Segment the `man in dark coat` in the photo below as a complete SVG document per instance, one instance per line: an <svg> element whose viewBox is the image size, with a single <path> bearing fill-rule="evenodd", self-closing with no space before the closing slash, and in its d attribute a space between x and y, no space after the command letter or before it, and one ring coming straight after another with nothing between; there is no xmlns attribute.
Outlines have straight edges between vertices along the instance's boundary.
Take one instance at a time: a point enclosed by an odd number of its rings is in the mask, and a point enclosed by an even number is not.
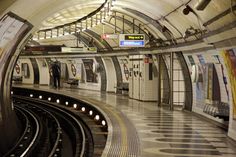
<svg viewBox="0 0 236 157"><path fill-rule="evenodd" d="M60 69L59 62L57 61L53 63L51 69L52 69L52 73L53 77L54 87L57 88L57 87L60 88Z"/></svg>

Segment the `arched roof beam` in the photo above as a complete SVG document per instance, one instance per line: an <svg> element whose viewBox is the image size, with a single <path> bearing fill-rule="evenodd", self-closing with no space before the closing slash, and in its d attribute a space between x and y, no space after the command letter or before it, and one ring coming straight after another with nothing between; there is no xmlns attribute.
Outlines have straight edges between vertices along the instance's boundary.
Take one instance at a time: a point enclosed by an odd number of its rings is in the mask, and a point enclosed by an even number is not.
<svg viewBox="0 0 236 157"><path fill-rule="evenodd" d="M105 48L106 50L113 51L112 45L111 47L110 45L104 38L101 42L101 36L95 32L91 30L88 29L84 31L92 36L90 37L97 39L94 41L99 41ZM104 22L105 25L110 27L114 29L115 25L110 22L111 20L111 19L107 22ZM126 22L128 25L132 25L132 23L128 20L126 18ZM147 35L148 39L149 39L149 35L143 30L141 30L141 33L143 33ZM138 31L139 27L136 25L135 26L137 27L135 27ZM123 20L120 16L118 20ZM122 29L118 27L118 29L122 30ZM112 18L115 18L113 17L115 16L111 17Z"/></svg>
<svg viewBox="0 0 236 157"><path fill-rule="evenodd" d="M98 41L102 40L101 39L101 36L95 32L94 31L87 29L89 30L85 30L85 32L89 34ZM99 42L103 45L104 45L105 48L110 51L113 51L113 49L106 40L103 40L103 42Z"/></svg>
<svg viewBox="0 0 236 157"><path fill-rule="evenodd" d="M158 25L156 26L152 24L157 22L153 19L145 15L143 15L147 17L147 19L140 17L140 15L134 13L129 10L126 10L121 7L116 7L112 9L114 10L113 11L117 12L121 14L126 15L131 18L135 19L139 22L144 24L142 26L145 28L143 29L147 29L148 32L152 34L153 38L152 40L155 39L157 41L156 44L162 43L160 44L163 45L163 42L161 41L166 41L166 40L171 43L176 43L174 42L173 41L174 37L173 36L171 33L166 37L163 33L161 29L166 27L162 27L162 25L158 23ZM167 28L166 30L168 30ZM150 20L147 20L148 19Z"/></svg>
<svg viewBox="0 0 236 157"><path fill-rule="evenodd" d="M90 32L84 32L82 33L81 33L72 34L76 36L76 37L78 36L82 41L85 45L89 47L89 46L93 46L97 48L98 50L99 51L104 49L104 47L106 47L101 41L95 38L94 37Z"/></svg>
<svg viewBox="0 0 236 157"><path fill-rule="evenodd" d="M161 32L162 32L162 33L166 38L166 39L170 40L172 39L172 35L170 31L163 31L163 27L164 28L157 20L153 19L150 17L136 10L135 10L128 8L122 8L125 10L137 16L138 17L142 18L143 19L154 26L156 28Z"/></svg>
<svg viewBox="0 0 236 157"><path fill-rule="evenodd" d="M94 46L98 48L102 47L100 45L95 43L96 42L91 42L91 38L93 41L93 37L92 37L85 33L81 32L77 32L72 34L77 38L78 41L78 39L82 40L82 41L85 45L89 47L90 46ZM71 31L68 29L64 29L66 30L64 31L69 33Z"/></svg>
<svg viewBox="0 0 236 157"><path fill-rule="evenodd" d="M94 42L91 42L91 37L89 36L85 33L74 33L76 34L72 34L81 40L85 45L89 47L89 45L90 47L92 43L92 46L96 47L98 49L102 49L102 45L101 47L98 43ZM86 35L87 37L88 38L85 37Z"/></svg>
<svg viewBox="0 0 236 157"><path fill-rule="evenodd" d="M123 21L124 19L124 23L127 25L131 25L129 26L134 25L135 30L138 32L141 31L139 32L146 35L146 38L147 36L149 40L149 34L137 25L136 24L132 24L134 23L124 18L123 20L123 17L118 16L114 16L114 15L109 19L109 23L111 24L111 20L114 18L116 18L116 20ZM113 23L112 25L114 25Z"/></svg>
<svg viewBox="0 0 236 157"><path fill-rule="evenodd" d="M99 35L96 33L92 31L85 31L83 32L78 32L71 34L73 35L80 40L87 46L90 47L88 46L93 46L97 48L99 50L104 50L104 48L110 50L111 50L111 46L106 42L101 42L101 40L100 35ZM65 29L65 33L66 31L67 33L71 30Z"/></svg>
<svg viewBox="0 0 236 157"><path fill-rule="evenodd" d="M115 25L113 24L111 24L111 20L116 17L116 20L124 22L126 25L130 26L134 25L134 29L138 32L142 33L140 34L145 34L145 38L148 42L145 44L150 44L150 46L155 46L156 43L163 44L164 41L161 38L157 39L156 39L152 33L147 30L148 31L146 31L139 26L133 23L133 20L132 22L122 17L116 15L116 16L113 15L110 19L109 21L112 26L115 27ZM144 24L143 24L140 20L141 25L146 25Z"/></svg>
<svg viewBox="0 0 236 157"><path fill-rule="evenodd" d="M135 17L133 13L123 10L112 9L114 10L114 12L121 14L130 18L135 19L135 21L137 21L142 24L140 25L144 27L144 29L142 29L143 31L146 30L154 37L157 39L161 39L160 37L156 35L155 30L151 29L153 28L148 27L149 22L144 19L142 19L137 16ZM124 20L127 21L129 24L130 26L130 24L133 25L133 21L130 21L126 19ZM145 21L146 23L143 22Z"/></svg>

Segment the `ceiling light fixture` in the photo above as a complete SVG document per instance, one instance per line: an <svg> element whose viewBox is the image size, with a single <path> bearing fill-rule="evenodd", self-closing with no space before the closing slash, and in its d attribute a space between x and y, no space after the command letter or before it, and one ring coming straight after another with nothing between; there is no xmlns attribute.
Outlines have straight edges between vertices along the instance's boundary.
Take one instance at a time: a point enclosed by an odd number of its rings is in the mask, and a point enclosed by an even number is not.
<svg viewBox="0 0 236 157"><path fill-rule="evenodd" d="M199 0L197 4L196 2L195 8L198 10L203 11L207 6L210 2L212 0Z"/></svg>
<svg viewBox="0 0 236 157"><path fill-rule="evenodd" d="M186 5L186 6L183 10L183 14L186 15L187 15L191 12L193 12L192 8L188 5Z"/></svg>

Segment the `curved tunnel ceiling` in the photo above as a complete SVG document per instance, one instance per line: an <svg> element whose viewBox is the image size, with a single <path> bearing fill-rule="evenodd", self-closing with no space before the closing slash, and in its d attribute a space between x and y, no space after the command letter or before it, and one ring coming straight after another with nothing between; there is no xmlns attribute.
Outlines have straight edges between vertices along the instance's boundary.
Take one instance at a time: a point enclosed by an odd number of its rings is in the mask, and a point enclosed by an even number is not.
<svg viewBox="0 0 236 157"><path fill-rule="evenodd" d="M99 24L89 29L99 35L106 33L121 33L123 30L125 33L129 32L133 33L133 28L132 23L135 22L135 28L134 33L139 33L137 26L144 32L149 35L152 40L157 39L158 41L178 39L182 39L188 29L198 32L207 32L215 30L224 26L225 25L235 21L235 15L232 13L225 16L216 22L206 26L203 25L219 14L232 7L230 0L214 1L212 0L204 11L198 11L194 7L198 0L146 0L145 3L141 0L113 0L110 16L102 23L106 26ZM66 1L60 0L42 0L33 5L25 12L19 9L28 4L30 0L18 0L7 10L14 12L20 16L30 21L35 27L34 31L45 28L53 27L70 22L72 22L92 12L105 2L105 0L70 0ZM118 47L118 42L114 40L107 40L106 42L112 47ZM192 10L188 15L184 15L183 11L188 5ZM192 38L182 40L193 40L197 38L195 35ZM122 16L124 16L125 24L122 21ZM116 23L117 29L115 32L114 27ZM127 25L127 20L131 23ZM116 14L117 18L114 18Z"/></svg>
<svg viewBox="0 0 236 157"><path fill-rule="evenodd" d="M90 7L88 6L84 7L86 6L76 5L78 6L72 6L68 8L61 10L53 15L49 17L44 21L42 23L43 27L39 29L46 29L55 27L61 25L65 24L70 23L85 16L94 11L98 8L94 5Z"/></svg>

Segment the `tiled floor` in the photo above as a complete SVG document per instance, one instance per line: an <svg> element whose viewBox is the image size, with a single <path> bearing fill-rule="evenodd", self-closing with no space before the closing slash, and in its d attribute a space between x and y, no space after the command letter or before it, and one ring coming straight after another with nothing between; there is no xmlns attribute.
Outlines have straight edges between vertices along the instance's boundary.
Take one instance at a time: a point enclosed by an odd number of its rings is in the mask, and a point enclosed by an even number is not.
<svg viewBox="0 0 236 157"><path fill-rule="evenodd" d="M123 112L126 117L130 120L135 127L138 134L141 147L141 156L144 157L215 157L236 157L236 144L227 138L225 131L212 124L189 113L178 110L174 111L170 111L163 108L158 108L156 102L143 102L131 99L125 96L118 96L114 94L103 93L92 91L74 89L64 88L57 92L69 94L76 96L76 95L85 97L89 99L98 101L105 105L111 106ZM135 155L128 155L131 157L135 157Z"/></svg>
<svg viewBox="0 0 236 157"><path fill-rule="evenodd" d="M203 157L212 156L235 157L236 155L236 150L235 143L231 143L231 142L227 137L225 131L212 124L205 121L204 120L192 115L189 113L177 110L172 112L162 108L158 108L156 102L143 102L131 99L128 99L128 97L122 96L117 96L113 94L102 94L98 92L82 90L69 90L70 91L75 92L81 95L104 102L113 106L120 110L132 121L136 128L141 142L142 157L170 157L174 156L183 157Z"/></svg>

